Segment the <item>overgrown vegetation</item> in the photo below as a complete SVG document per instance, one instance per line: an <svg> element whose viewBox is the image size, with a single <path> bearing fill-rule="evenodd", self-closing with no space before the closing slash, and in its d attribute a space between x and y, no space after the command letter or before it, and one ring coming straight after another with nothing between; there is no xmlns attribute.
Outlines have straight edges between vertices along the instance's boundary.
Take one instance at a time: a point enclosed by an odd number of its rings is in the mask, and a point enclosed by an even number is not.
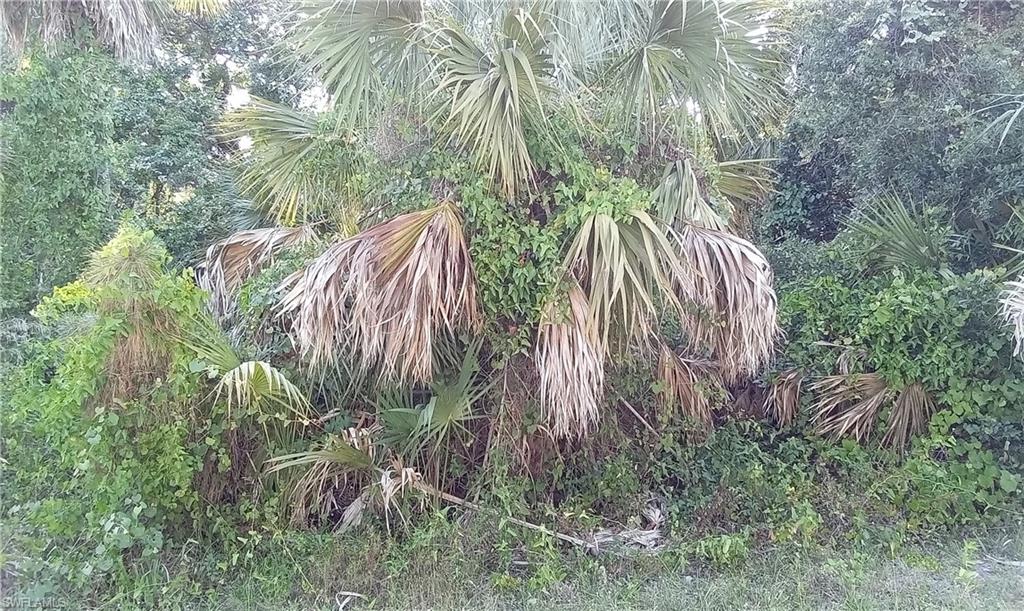
<svg viewBox="0 0 1024 611"><path fill-rule="evenodd" d="M824 550L853 563L951 537L1019 527L1024 454L1022 319L1017 168L1024 141L1006 102L1024 88L1018 52L1024 8L1012 2L804 2L785 8L758 1L685 1L639 3L308 2L252 7L222 2L124 3L116 15L92 1L49 11L26 5L0 12L14 55L1 79L5 242L3 251L4 379L0 410L3 435L4 586L24 596L141 607L215 604L218 583L183 566L196 557L226 582L266 573L268 559L291 553L345 559L337 590L363 592L375 606L432 604L369 578L397 579L429 560L516 599L557 591L561 581L689 567L719 575L778 553L810 558ZM319 606L319 578L280 577Z"/></svg>

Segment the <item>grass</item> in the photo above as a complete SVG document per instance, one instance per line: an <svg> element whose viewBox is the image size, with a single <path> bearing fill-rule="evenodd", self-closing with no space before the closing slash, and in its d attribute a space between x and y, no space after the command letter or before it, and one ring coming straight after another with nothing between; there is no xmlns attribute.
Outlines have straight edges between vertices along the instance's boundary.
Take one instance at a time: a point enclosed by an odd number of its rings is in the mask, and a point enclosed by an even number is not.
<svg viewBox="0 0 1024 611"><path fill-rule="evenodd" d="M193 542L139 571L119 594L99 600L71 600L50 594L49 600L69 608L309 609L595 609L1023 609L1024 605L1024 532L1001 533L902 546L898 549L775 545L751 553L743 563L717 569L683 562L671 555L627 559L589 556L570 550L521 556L519 561L500 560L486 535L474 532L487 524L460 524L436 519L396 540L374 530L340 536L291 532L265 544L244 569L224 570L222 557Z"/></svg>

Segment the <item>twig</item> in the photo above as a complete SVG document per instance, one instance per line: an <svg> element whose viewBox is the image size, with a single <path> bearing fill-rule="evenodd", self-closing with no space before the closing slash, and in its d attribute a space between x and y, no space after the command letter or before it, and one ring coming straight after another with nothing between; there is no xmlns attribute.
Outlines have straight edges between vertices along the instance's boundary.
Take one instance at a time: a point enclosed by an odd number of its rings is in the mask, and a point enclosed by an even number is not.
<svg viewBox="0 0 1024 611"><path fill-rule="evenodd" d="M584 548L589 551L597 551L596 546L592 543L579 538L554 531L542 526L509 516L504 516L508 521L522 527L539 532L558 539ZM439 490L421 481L416 481L414 486L422 492L436 496L448 502L479 512L484 512L488 510L477 504Z"/></svg>
<svg viewBox="0 0 1024 611"><path fill-rule="evenodd" d="M615 390L615 394L619 401L628 408L631 413L654 435L658 435L658 432L650 424L646 419L644 419L632 405Z"/></svg>

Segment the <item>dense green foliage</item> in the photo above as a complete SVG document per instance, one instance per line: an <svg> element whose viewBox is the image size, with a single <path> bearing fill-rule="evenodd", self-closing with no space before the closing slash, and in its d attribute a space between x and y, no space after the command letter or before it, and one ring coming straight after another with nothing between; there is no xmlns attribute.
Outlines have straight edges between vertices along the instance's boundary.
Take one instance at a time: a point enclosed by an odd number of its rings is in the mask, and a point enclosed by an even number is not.
<svg viewBox="0 0 1024 611"><path fill-rule="evenodd" d="M965 264L981 266L1006 257L991 244L1007 241L1017 230L1007 226L1011 208L1024 194L1021 163L1024 131L1014 128L1000 144L1001 129L989 129L990 123L1003 109L993 107L1007 94L1024 91L1024 72L1020 60L1024 16L1017 2L983 2L943 3L919 0L903 3L881 1L863 2L805 3L794 19L794 43L798 49L794 88L794 107L780 146L779 193L770 215L768 230L827 240L835 235L840 218L892 191L920 205L937 207L965 240Z"/></svg>
<svg viewBox="0 0 1024 611"><path fill-rule="evenodd" d="M111 194L111 145L114 135L111 81L116 68L113 61L99 52L79 53L67 48L52 56L34 55L25 59L20 74L6 73L0 77L0 97L8 108L0 125L3 132L3 179L0 184L5 233L0 259L2 311L25 312L55 285L74 279L89 253L109 237L114 216Z"/></svg>

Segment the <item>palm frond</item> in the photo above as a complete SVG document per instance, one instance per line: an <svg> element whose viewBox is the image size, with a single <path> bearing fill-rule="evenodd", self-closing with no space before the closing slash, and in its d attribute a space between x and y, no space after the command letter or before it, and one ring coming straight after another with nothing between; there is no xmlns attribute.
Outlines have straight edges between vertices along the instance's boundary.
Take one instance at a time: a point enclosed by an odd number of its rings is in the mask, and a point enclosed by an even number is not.
<svg viewBox="0 0 1024 611"><path fill-rule="evenodd" d="M881 408L890 397L891 393L884 379L877 373L826 376L813 383L810 387L811 392L819 396L813 421L819 434L837 439L848 436L860 441L866 440L874 429Z"/></svg>
<svg viewBox="0 0 1024 611"><path fill-rule="evenodd" d="M194 353L206 365L209 372L219 380L214 392L214 401L224 398L229 414L240 409L242 413L261 417L274 415L279 420L288 420L307 425L311 417L311 405L306 397L279 369L264 361L242 361L234 347L209 317L202 317L192 323L191 329L180 335L179 340ZM270 413L268 409L284 408L285 412Z"/></svg>
<svg viewBox="0 0 1024 611"><path fill-rule="evenodd" d="M393 218L330 247L313 262L284 281L278 311L292 320L291 332L298 348L315 366L337 364L343 355L356 359L363 372L378 370L382 381L429 382L433 377L434 342L438 334L454 335L458 330L478 325L475 280L459 212L453 203L445 202L435 207Z"/></svg>
<svg viewBox="0 0 1024 611"><path fill-rule="evenodd" d="M941 229L935 227L923 212L906 203L898 195L893 194L882 197L874 202L857 216L846 220L846 226L862 238L865 247L856 255L874 262L892 266L907 266L920 269L933 270L942 268L948 261L948 247L950 236Z"/></svg>
<svg viewBox="0 0 1024 611"><path fill-rule="evenodd" d="M1024 94L1000 94L996 102L975 112L980 113L998 109L1004 109L995 119L993 119L985 129L983 133L996 129L1001 125L1004 126L997 145L1001 146L1021 115L1024 111Z"/></svg>
<svg viewBox="0 0 1024 611"><path fill-rule="evenodd" d="M542 32L533 15L523 9L514 9L507 16L495 48L489 51L481 48L471 36L457 26L444 29L433 50L439 60L441 79L434 95L442 104L437 117L441 118L442 130L448 135L449 143L469 150L476 165L489 175L504 195L511 197L532 180L534 169L526 138L527 130L538 130L547 124L542 100L553 91L550 83L553 67L545 50Z"/></svg>
<svg viewBox="0 0 1024 611"><path fill-rule="evenodd" d="M661 180L652 195L655 210L661 220L677 228L686 223L691 223L701 227L723 231L727 230L729 210L719 212L708 196L708 188L702 184L702 180L694 166L694 161L689 158L684 158L666 164Z"/></svg>
<svg viewBox="0 0 1024 611"><path fill-rule="evenodd" d="M112 49L117 57L134 60L147 58L155 47L159 34L159 24L167 17L170 6L166 0L82 0L78 2L50 1L37 2L0 2L0 21L3 41L8 48L19 53L27 40L36 36L47 48L69 37L84 19L99 41Z"/></svg>
<svg viewBox="0 0 1024 611"><path fill-rule="evenodd" d="M361 492L349 504L345 505L346 492L353 488L360 491L379 470L373 457L364 446L366 440L371 438L360 430L330 436L314 450L275 457L266 461L266 474L271 475L294 469L305 469L304 474L290 487L289 496L292 506L292 522L305 525L311 515L324 519L345 507L343 517L343 527L349 527L357 523L366 500Z"/></svg>
<svg viewBox="0 0 1024 611"><path fill-rule="evenodd" d="M709 363L682 358L666 345L661 346L658 368L658 378L663 387L658 396L665 409L679 409L688 418L706 430L710 430L713 426L714 389L720 395L724 393L724 385L714 366Z"/></svg>
<svg viewBox="0 0 1024 611"><path fill-rule="evenodd" d="M182 13L203 17L207 17L219 14L225 10L232 0L173 0L175 10Z"/></svg>
<svg viewBox="0 0 1024 611"><path fill-rule="evenodd" d="M195 271L198 285L210 293L210 310L220 320L228 318L236 308L235 297L242 284L272 262L275 255L283 250L303 243L315 238L315 233L310 225L291 228L267 228L238 232L214 244L207 249L205 260Z"/></svg>
<svg viewBox="0 0 1024 611"><path fill-rule="evenodd" d="M1024 345L1024 276L1015 281L1006 282L1001 300L1001 314L1005 321L1012 329L1014 340L1014 356L1021 356Z"/></svg>
<svg viewBox="0 0 1024 611"><path fill-rule="evenodd" d="M610 341L620 339L625 343L638 342L645 346L652 336L654 325L666 300L670 308L678 306L671 288L682 267L664 231L646 211L632 210L626 219L619 220L605 213L594 213L584 220L565 258L564 266L578 280L589 305L588 324L597 334L602 349L608 350Z"/></svg>
<svg viewBox="0 0 1024 611"><path fill-rule="evenodd" d="M935 404L921 383L915 382L904 387L899 393L889 415L889 420L887 430L882 440L882 444L895 448L904 448L911 437L924 431L935 409Z"/></svg>
<svg viewBox="0 0 1024 611"><path fill-rule="evenodd" d="M352 227L360 209L355 193L349 186L349 180L361 168L355 136L349 130L339 129L333 116L321 117L281 104L254 98L249 104L226 114L221 123L223 137L233 139L248 137L252 139L252 148L239 156L240 167L236 180L241 195L252 200L257 207L270 213L282 224L291 225L333 214L343 226Z"/></svg>
<svg viewBox="0 0 1024 611"><path fill-rule="evenodd" d="M314 0L300 2L290 37L295 50L309 68L335 97L334 106L349 125L365 124L371 112L382 106L381 102L398 92L407 97L414 97L430 79L426 73L429 68L421 50L429 35L424 31L423 5L417 0Z"/></svg>
<svg viewBox="0 0 1024 611"><path fill-rule="evenodd" d="M761 202L769 194L773 192L773 186L771 176L770 159L735 159L717 163L717 178L715 186L720 194L735 204L741 203L748 206Z"/></svg>
<svg viewBox="0 0 1024 611"><path fill-rule="evenodd" d="M534 357L540 380L541 408L553 434L560 437L583 436L599 421L599 406L603 398L604 364L605 350L590 318L590 309L585 296L579 286L575 284L568 290L567 311L563 311L562 304L551 302L546 305L537 334Z"/></svg>
<svg viewBox="0 0 1024 611"><path fill-rule="evenodd" d="M769 6L759 0L740 0L729 2L698 0L657 1L646 8L646 23L626 41L621 57L612 64L607 80L617 88L625 117L633 122L635 131L657 137L669 115L679 112L688 114L687 103L693 103L712 131L720 136L742 133L777 116L782 95L781 78L782 63L772 43L753 35L754 31L772 28Z"/></svg>
<svg viewBox="0 0 1024 611"><path fill-rule="evenodd" d="M777 323L777 300L772 284L772 274L769 264L760 251L750 242L727 233L688 225L677 235L680 259L688 263L676 284L681 301L697 306L698 311L682 316L682 326L693 349L699 351L710 348L720 363L723 378L730 383L744 376L755 373L770 359L776 339L781 333Z"/></svg>
<svg viewBox="0 0 1024 611"><path fill-rule="evenodd" d="M798 409L801 388L803 381L803 374L798 370L793 369L780 373L771 383L765 396L764 411L778 426L785 427L794 420Z"/></svg>

